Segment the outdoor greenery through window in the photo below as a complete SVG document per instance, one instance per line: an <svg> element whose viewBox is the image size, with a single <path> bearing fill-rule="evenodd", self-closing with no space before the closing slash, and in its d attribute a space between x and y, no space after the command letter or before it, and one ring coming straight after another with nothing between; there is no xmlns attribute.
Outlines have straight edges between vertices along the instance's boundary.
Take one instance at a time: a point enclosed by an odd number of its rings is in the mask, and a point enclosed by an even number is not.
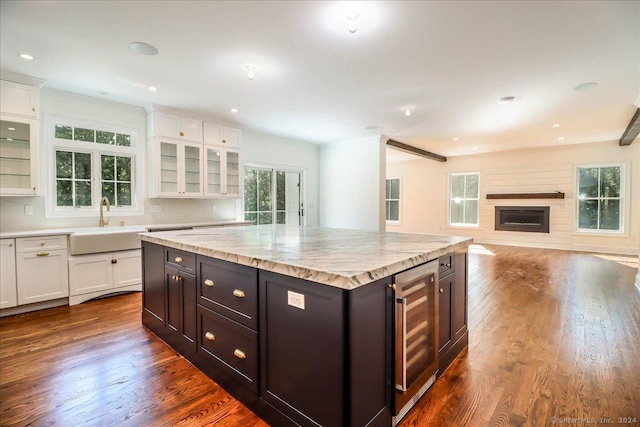
<svg viewBox="0 0 640 427"><path fill-rule="evenodd" d="M466 173L464 174L449 174L449 224L455 226L479 226L479 173Z"/></svg>
<svg viewBox="0 0 640 427"><path fill-rule="evenodd" d="M102 197L107 197L113 207L133 207L135 189L133 172L135 160L135 149L132 145L132 134L65 125L55 124L53 144L55 155L55 208L93 208Z"/></svg>
<svg viewBox="0 0 640 427"><path fill-rule="evenodd" d="M592 230L615 231L622 231L622 181L623 170L621 166L608 166L604 167L578 167L578 229L588 231Z"/></svg>
<svg viewBox="0 0 640 427"><path fill-rule="evenodd" d="M255 224L277 224L300 225L302 216L301 193L301 173L273 169L244 167L244 217L246 221L251 221Z"/></svg>
<svg viewBox="0 0 640 427"><path fill-rule="evenodd" d="M391 222L399 222L400 218L400 178L393 178L391 179L386 179L386 194L385 199L386 221Z"/></svg>

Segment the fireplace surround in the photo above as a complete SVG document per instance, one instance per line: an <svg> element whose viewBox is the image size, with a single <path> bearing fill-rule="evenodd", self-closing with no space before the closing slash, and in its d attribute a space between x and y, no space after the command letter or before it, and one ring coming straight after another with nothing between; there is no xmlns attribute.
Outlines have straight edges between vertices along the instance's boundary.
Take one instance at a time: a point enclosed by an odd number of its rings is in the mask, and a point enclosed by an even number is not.
<svg viewBox="0 0 640 427"><path fill-rule="evenodd" d="M508 231L528 232L549 233L549 228L550 206L495 206L495 230Z"/></svg>

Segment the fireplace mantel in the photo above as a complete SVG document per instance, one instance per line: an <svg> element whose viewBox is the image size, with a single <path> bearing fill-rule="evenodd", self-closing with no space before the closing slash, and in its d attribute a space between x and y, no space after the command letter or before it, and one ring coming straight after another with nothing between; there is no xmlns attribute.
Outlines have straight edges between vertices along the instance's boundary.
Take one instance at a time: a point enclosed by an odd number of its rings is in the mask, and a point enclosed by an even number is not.
<svg viewBox="0 0 640 427"><path fill-rule="evenodd" d="M492 194L487 194L486 197L488 199L565 199L565 193L561 192L554 192L552 193L514 193Z"/></svg>

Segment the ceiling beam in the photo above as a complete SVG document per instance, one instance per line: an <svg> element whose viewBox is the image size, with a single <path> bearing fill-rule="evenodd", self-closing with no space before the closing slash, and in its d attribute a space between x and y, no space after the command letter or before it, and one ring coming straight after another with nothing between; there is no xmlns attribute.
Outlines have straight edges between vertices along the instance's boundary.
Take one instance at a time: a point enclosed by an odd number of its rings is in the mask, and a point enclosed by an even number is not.
<svg viewBox="0 0 640 427"><path fill-rule="evenodd" d="M640 108L638 108L635 113L625 131L619 141L619 145L622 146L630 145L634 140L640 133Z"/></svg>
<svg viewBox="0 0 640 427"><path fill-rule="evenodd" d="M437 161L442 162L446 162L447 158L444 156L420 149L404 143L396 141L392 139L388 139L386 143L389 146L407 153L415 155Z"/></svg>

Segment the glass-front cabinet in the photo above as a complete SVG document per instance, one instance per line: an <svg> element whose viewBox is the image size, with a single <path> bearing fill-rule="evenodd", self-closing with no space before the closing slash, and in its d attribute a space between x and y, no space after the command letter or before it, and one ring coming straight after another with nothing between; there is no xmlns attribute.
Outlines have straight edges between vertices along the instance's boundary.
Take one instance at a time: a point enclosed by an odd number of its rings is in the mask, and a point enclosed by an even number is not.
<svg viewBox="0 0 640 427"><path fill-rule="evenodd" d="M38 120L7 115L0 115L0 196L37 195L38 152L37 136L38 130Z"/></svg>
<svg viewBox="0 0 640 427"><path fill-rule="evenodd" d="M202 144L173 141L158 141L158 160L157 166L158 176L155 185L157 186L155 194L159 197L201 197L203 193L202 188L203 177L202 170Z"/></svg>
<svg viewBox="0 0 640 427"><path fill-rule="evenodd" d="M205 178L204 195L208 197L240 197L240 155L238 151L215 147L206 147Z"/></svg>

